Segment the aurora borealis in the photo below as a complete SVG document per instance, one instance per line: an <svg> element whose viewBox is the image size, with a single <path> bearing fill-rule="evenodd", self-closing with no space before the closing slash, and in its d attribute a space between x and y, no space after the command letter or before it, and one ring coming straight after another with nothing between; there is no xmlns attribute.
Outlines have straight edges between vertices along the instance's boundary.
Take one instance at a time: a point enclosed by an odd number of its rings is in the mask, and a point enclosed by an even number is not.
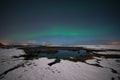
<svg viewBox="0 0 120 80"><path fill-rule="evenodd" d="M11 0L2 0L0 4L0 31L0 41L8 40L9 41L16 41L16 40L20 42L30 40L34 40L38 42L50 41L53 43L58 43L65 44L74 43L82 41L92 41L90 40L99 41L120 41L119 33L120 27L120 19L119 2L110 0L97 0L99 1L93 0L42 0L17 0L19 1Z"/></svg>
<svg viewBox="0 0 120 80"><path fill-rule="evenodd" d="M40 31L27 34L23 33L19 34L14 34L9 37L8 38L8 39L23 38L30 38L40 36L40 37L43 36L58 36L56 35L60 36L58 35L69 36L82 36L91 35L104 34L108 32L109 31L111 31L111 29L107 29L103 28L105 29L98 28L94 29L96 28L92 29L92 28L85 30L87 29L79 29L81 30L77 29L74 29L74 26L72 30L72 27L71 30L68 26L68 28L64 27L55 26L57 27L53 27L44 31Z"/></svg>

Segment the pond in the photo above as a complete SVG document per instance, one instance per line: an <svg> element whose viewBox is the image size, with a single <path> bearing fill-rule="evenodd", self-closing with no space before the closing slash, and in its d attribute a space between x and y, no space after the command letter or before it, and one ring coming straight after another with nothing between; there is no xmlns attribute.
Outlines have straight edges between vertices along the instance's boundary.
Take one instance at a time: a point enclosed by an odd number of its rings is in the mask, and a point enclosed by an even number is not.
<svg viewBox="0 0 120 80"><path fill-rule="evenodd" d="M79 57L82 57L87 54L87 51L85 50L74 51L66 50L59 50L55 53L32 53L29 55L24 56L25 58L25 60L29 60L32 59L30 60L34 59L45 58L51 59L55 59L55 60L47 65L51 66L54 64L59 63L60 63L61 59L72 61L79 61L83 59Z"/></svg>
<svg viewBox="0 0 120 80"><path fill-rule="evenodd" d="M54 54L42 53L38 54L39 57L43 57L52 58L62 58L75 57L83 55L84 55L88 52L85 50L74 51L64 50L57 50L59 51Z"/></svg>

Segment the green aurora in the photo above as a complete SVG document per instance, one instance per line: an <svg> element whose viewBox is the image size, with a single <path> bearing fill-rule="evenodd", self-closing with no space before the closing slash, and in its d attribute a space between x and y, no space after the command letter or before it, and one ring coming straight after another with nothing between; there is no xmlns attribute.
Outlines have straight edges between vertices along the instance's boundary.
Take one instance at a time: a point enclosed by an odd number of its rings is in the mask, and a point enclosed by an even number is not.
<svg viewBox="0 0 120 80"><path fill-rule="evenodd" d="M47 36L52 36L56 35L55 36L57 35L60 36L58 35L63 36L82 36L97 35L106 34L111 31L112 31L112 30L111 26L109 29L105 28L99 28L101 27L97 28L92 29L94 28L86 28L88 29L85 28L77 29L73 27L64 27L58 26L54 26L52 27L49 29L48 29L41 31L37 30L39 31L29 32L31 33L26 32L20 33L22 32L18 33L12 34L5 39L10 40L23 38L21 39L27 39L36 37Z"/></svg>

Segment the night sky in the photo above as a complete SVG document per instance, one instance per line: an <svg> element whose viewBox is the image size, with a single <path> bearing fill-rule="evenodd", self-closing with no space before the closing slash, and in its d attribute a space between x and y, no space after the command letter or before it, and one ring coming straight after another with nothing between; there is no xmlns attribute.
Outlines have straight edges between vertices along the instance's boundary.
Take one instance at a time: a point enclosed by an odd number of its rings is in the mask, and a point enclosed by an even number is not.
<svg viewBox="0 0 120 80"><path fill-rule="evenodd" d="M120 41L120 9L119 7L120 3L116 0L0 0L0 41L8 41L16 44L17 43L27 42L32 43L41 43L47 41L49 41L54 44L80 44L78 43L83 44L87 42L87 44L91 43L95 44L103 42L105 43L111 41Z"/></svg>

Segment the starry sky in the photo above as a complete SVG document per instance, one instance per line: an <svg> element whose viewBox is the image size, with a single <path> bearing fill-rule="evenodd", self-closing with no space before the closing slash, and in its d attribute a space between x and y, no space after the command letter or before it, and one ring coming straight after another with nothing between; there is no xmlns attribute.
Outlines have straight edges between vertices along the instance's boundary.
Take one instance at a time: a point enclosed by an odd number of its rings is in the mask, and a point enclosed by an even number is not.
<svg viewBox="0 0 120 80"><path fill-rule="evenodd" d="M99 43L103 42L116 41L120 41L120 35L119 37L120 31L120 3L116 0L0 0L0 41L10 41L14 43L18 43L27 41L37 43L41 43L45 41L49 41L54 44L75 44L83 42L83 44L87 42L88 44L92 42Z"/></svg>

